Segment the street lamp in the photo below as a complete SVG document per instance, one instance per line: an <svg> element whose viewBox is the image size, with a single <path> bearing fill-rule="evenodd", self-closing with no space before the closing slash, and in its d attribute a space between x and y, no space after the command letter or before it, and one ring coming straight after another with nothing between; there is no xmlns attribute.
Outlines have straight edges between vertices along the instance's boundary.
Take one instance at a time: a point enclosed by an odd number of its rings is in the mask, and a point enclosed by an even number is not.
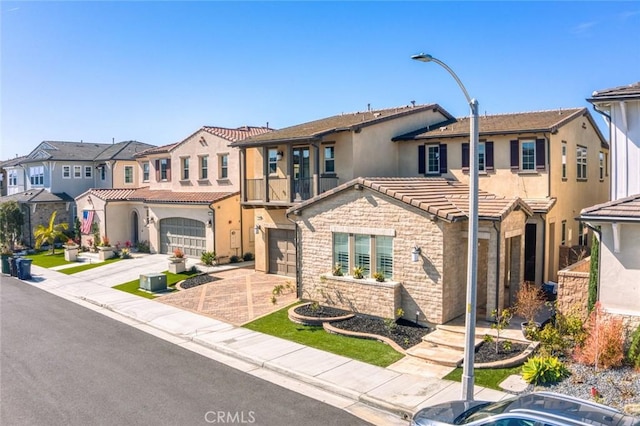
<svg viewBox="0 0 640 426"><path fill-rule="evenodd" d="M470 157L469 204L468 244L467 271L465 338L462 384L462 399L469 400L474 400L474 366L477 288L477 250L478 228L478 156L477 158L479 139L478 116L478 101L470 97L466 89L456 74L443 62L427 54L417 54L410 58L423 62L434 62L448 71L458 84L463 92L470 107Z"/></svg>

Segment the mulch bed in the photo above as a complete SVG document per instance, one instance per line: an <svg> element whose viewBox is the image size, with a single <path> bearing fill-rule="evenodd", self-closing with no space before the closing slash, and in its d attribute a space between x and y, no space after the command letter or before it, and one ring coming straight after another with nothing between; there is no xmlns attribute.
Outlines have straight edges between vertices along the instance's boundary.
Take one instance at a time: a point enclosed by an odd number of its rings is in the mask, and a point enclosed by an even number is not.
<svg viewBox="0 0 640 426"><path fill-rule="evenodd" d="M508 351L504 349L503 344L504 340L501 339L498 345L498 351L496 353L495 342L483 342L476 350L474 359L476 363L486 363L504 360L514 357L525 351L530 344L524 343L511 342L511 347Z"/></svg>
<svg viewBox="0 0 640 426"><path fill-rule="evenodd" d="M197 275L198 276L191 277L183 281L179 286L183 289L187 289L195 287L211 282L218 280L219 279L207 274Z"/></svg>
<svg viewBox="0 0 640 426"><path fill-rule="evenodd" d="M405 350L422 342L422 337L426 335L430 329L416 324L401 318L394 322L390 323L381 318L357 315L352 318L337 322L332 322L331 325L340 329L383 336L392 340Z"/></svg>
<svg viewBox="0 0 640 426"><path fill-rule="evenodd" d="M351 312L335 308L323 306L319 306L318 308L314 308L313 305L307 304L309 305L302 305L295 308L294 311L298 314L304 316L320 318L331 318L343 316L351 313Z"/></svg>

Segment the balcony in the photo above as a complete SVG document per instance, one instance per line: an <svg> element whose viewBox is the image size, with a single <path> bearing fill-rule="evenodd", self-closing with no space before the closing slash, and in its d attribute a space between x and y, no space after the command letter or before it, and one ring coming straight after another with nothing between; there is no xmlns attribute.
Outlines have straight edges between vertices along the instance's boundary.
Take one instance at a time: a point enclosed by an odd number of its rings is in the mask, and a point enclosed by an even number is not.
<svg viewBox="0 0 640 426"><path fill-rule="evenodd" d="M293 179L270 177L268 180L268 199L265 198L264 189L264 178L256 179L246 179L246 186L245 202L254 204L259 203L290 204L307 200L317 195L321 194L338 186L339 182L338 177L323 177L319 178L319 187L318 192L314 191L314 178L305 178Z"/></svg>

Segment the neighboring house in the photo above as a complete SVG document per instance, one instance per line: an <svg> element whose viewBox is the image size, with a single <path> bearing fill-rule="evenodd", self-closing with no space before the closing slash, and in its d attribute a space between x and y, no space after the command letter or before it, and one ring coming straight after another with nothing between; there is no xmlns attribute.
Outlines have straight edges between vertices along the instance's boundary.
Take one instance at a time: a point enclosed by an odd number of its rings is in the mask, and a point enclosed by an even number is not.
<svg viewBox="0 0 640 426"><path fill-rule="evenodd" d="M180 142L146 150L136 154L137 165L133 175L135 184L130 185L127 180L117 189L92 189L75 198L80 211L99 226L100 235L107 235L112 243L148 241L151 251L159 253L170 253L179 248L189 257L200 257L203 251L214 251L222 261L232 256L241 256L247 252L253 252L253 217L250 212L243 212L240 206L239 153L237 148L229 148L229 143L271 131L263 127L243 127L235 129L205 126ZM90 232L82 236L82 244L86 246L89 239L94 239Z"/></svg>
<svg viewBox="0 0 640 426"><path fill-rule="evenodd" d="M300 250L300 296L356 312L391 318L402 308L406 317L435 324L445 323L465 313L468 199L468 185L444 178L359 178L287 209L287 218L295 222ZM477 289L478 315L489 318L493 310L511 305L524 273L524 241L525 223L532 213L527 205L517 197L502 197L480 191L478 212L479 226ZM363 267L364 279L354 278L354 267ZM337 263L341 265L343 277L332 273ZM383 274L385 281L380 282L372 278L375 273ZM413 259L413 251L420 253Z"/></svg>
<svg viewBox="0 0 640 426"><path fill-rule="evenodd" d="M584 248L590 244L588 228L575 220L581 208L608 200L609 177L608 172L608 145L586 107L510 114L484 115L479 118L479 189L506 197L520 197L530 206L535 215L527 219L525 238L525 280L539 283L557 280L557 271L567 264L567 254L572 247ZM454 179L468 185L469 177L469 118L461 118L393 138L398 146L399 166L397 170L398 176L439 176Z"/></svg>
<svg viewBox="0 0 640 426"><path fill-rule="evenodd" d="M1 191L0 196L5 196L21 192L26 189L26 182L24 170L19 166L20 162L24 160L26 156L17 156L14 158L0 162L0 177Z"/></svg>
<svg viewBox="0 0 640 426"><path fill-rule="evenodd" d="M141 179L140 173L141 173L136 157L142 151L153 148L153 146L148 144L135 141L126 141L110 145L96 157L94 159L95 171L93 188L137 188Z"/></svg>
<svg viewBox="0 0 640 426"><path fill-rule="evenodd" d="M296 254L294 225L285 215L286 209L327 191L360 176L399 176L399 160L397 145L390 141L394 137L430 125L434 125L454 118L437 104L429 104L342 114L297 125L258 136L254 136L229 145L240 149L242 207L254 213L256 238L255 247L255 268L259 271L292 276L296 276Z"/></svg>

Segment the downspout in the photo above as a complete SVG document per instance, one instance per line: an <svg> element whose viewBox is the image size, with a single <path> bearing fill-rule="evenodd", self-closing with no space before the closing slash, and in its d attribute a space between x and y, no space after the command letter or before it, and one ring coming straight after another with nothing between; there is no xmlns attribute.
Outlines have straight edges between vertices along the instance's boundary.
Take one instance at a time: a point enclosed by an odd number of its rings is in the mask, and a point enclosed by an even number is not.
<svg viewBox="0 0 640 426"><path fill-rule="evenodd" d="M501 259L500 254L501 241L500 236L500 226L501 222L493 221L493 227L496 232L497 238L497 246L496 269L496 276L495 281L496 281L495 304L495 309L500 312L499 306L500 294L500 259Z"/></svg>
<svg viewBox="0 0 640 426"><path fill-rule="evenodd" d="M216 226L216 221L215 210L210 206L212 205L208 205L209 210L211 210L212 214L211 219L212 225L211 223L211 228L213 235L212 241L213 243L213 252L216 253L216 230L215 232ZM241 244L242 246L242 241Z"/></svg>
<svg viewBox="0 0 640 426"><path fill-rule="evenodd" d="M298 298L302 297L301 289L300 276L300 251L298 247L298 230L299 228L298 223L290 218L288 213L285 213L285 218L294 224L295 228L294 237L294 242L296 253L295 252L296 264L296 294Z"/></svg>

